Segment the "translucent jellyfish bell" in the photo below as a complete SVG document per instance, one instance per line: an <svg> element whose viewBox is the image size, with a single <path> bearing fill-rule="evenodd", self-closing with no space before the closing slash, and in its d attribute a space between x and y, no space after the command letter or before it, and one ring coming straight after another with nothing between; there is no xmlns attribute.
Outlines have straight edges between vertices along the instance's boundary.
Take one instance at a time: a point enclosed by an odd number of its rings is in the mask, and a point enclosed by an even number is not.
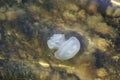
<svg viewBox="0 0 120 80"><path fill-rule="evenodd" d="M62 44L59 48L55 53L55 57L58 59L62 60L66 60L71 58L75 56L78 52L80 49L80 44L79 40L75 37L72 37L70 38Z"/></svg>
<svg viewBox="0 0 120 80"><path fill-rule="evenodd" d="M54 34L50 39L49 41L48 39L48 47L51 49L56 48L57 50L54 54L54 56L58 59L62 60L66 60L71 58L75 56L78 52L80 49L80 44L79 40L75 37L71 37L67 40L65 40L65 38L63 34ZM54 41L56 42L51 42Z"/></svg>
<svg viewBox="0 0 120 80"><path fill-rule="evenodd" d="M65 41L65 37L64 34L55 34L51 37L50 38L47 42L49 48L52 49L58 49L61 44Z"/></svg>

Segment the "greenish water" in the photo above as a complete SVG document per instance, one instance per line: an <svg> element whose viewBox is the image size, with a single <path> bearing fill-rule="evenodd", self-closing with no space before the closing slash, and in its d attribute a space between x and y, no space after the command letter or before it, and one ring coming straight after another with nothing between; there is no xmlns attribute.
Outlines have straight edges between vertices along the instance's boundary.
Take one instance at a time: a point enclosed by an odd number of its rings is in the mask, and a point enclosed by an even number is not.
<svg viewBox="0 0 120 80"><path fill-rule="evenodd" d="M0 80L119 80L120 76L120 62L119 64L120 58L120 11L119 0L48 0L0 0ZM72 36L77 37L81 43L81 48L77 55L71 59L63 61L59 60L54 57L54 52L57 50L50 50L47 45L47 40L54 34L64 34L67 39Z"/></svg>

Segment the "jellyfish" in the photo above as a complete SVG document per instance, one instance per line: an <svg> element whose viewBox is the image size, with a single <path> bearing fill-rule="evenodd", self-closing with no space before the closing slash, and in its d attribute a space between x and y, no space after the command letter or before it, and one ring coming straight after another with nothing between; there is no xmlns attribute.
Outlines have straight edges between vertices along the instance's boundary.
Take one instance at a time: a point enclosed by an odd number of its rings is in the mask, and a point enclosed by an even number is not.
<svg viewBox="0 0 120 80"><path fill-rule="evenodd" d="M77 38L73 36L71 37L67 40L65 39L65 35L63 34L55 34L51 37L50 38L47 42L47 44L50 50L51 49L56 49L56 52L54 54L55 58L59 59L60 60L67 60L72 58L79 52L80 48L80 42Z"/></svg>

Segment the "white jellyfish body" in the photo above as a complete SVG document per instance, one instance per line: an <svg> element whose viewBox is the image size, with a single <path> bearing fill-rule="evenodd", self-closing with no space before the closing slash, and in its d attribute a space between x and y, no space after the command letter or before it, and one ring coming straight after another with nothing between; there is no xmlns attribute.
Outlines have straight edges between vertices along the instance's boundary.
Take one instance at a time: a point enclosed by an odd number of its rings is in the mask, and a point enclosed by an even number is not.
<svg viewBox="0 0 120 80"><path fill-rule="evenodd" d="M52 49L58 49L61 44L65 41L65 37L64 34L55 34L51 37L50 38L47 42L49 48Z"/></svg>
<svg viewBox="0 0 120 80"><path fill-rule="evenodd" d="M64 34L54 34L48 41L47 43L49 48L52 49L57 49L57 50L54 54L54 56L58 59L62 60L66 60L71 58L75 56L78 52L80 49L80 44L79 40L75 37L71 37L67 40L65 40L65 38Z"/></svg>

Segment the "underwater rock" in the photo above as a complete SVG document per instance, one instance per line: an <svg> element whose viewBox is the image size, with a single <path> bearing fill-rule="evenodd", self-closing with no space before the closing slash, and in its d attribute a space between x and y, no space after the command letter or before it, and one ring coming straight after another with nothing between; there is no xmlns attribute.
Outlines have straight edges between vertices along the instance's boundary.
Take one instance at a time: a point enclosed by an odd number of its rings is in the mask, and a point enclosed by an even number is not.
<svg viewBox="0 0 120 80"><path fill-rule="evenodd" d="M80 44L79 40L75 37L71 37L67 40L65 42L65 39L64 34L54 34L48 41L47 43L49 48L52 49L58 49L54 54L56 58L61 60L65 60L69 59L73 57L77 54L80 49Z"/></svg>
<svg viewBox="0 0 120 80"><path fill-rule="evenodd" d="M120 15L120 8L119 7L109 6L108 6L106 10L106 15L112 17L119 17Z"/></svg>

